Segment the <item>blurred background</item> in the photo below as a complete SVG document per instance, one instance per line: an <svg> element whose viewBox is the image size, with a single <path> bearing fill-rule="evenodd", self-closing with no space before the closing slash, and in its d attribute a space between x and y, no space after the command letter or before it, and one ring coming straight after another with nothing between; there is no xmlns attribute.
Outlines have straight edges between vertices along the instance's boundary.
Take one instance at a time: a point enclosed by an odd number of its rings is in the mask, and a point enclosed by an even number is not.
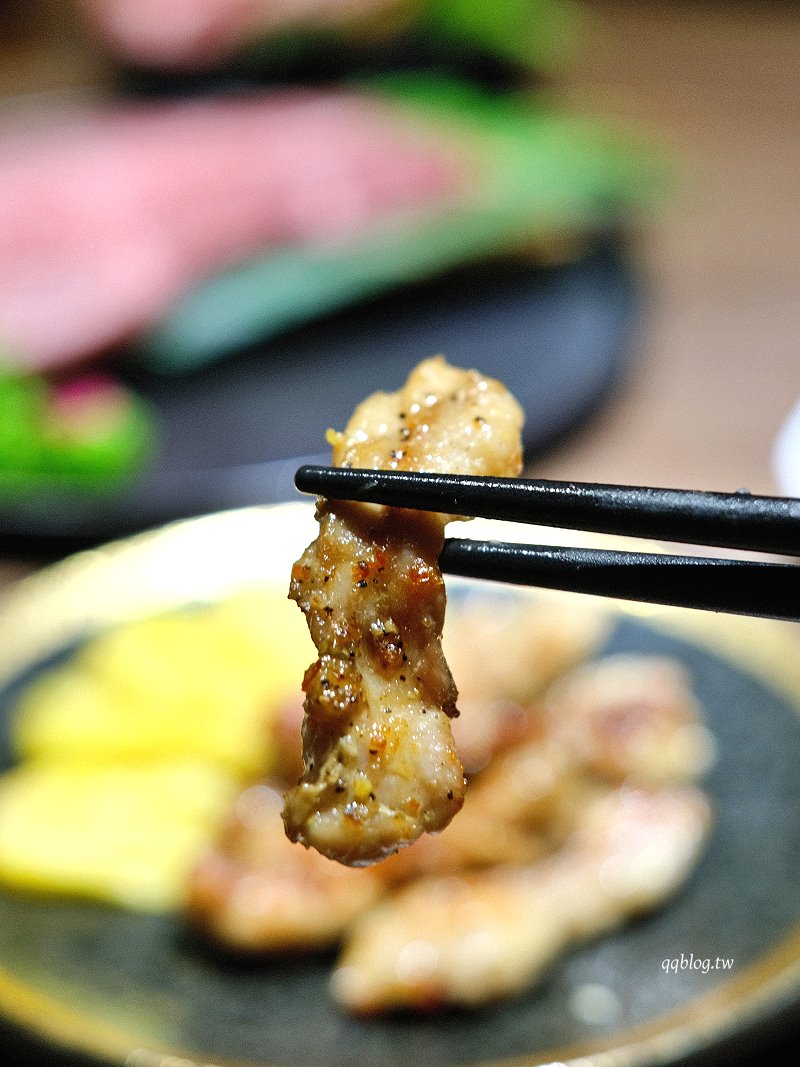
<svg viewBox="0 0 800 1067"><path fill-rule="evenodd" d="M541 476L759 492L791 492L790 475L776 473L773 445L799 393L796 352L800 318L797 296L800 244L795 167L799 144L800 18L790 3L619 3L596 0L581 4L567 30L545 13L550 43L525 64L523 80L538 86L549 109L603 117L653 148L654 169L665 164L668 191L637 203L636 193L622 192L613 221L611 258L585 264L608 220L538 233L538 262L583 261L576 281L538 275L501 306L485 275L468 276L486 315L479 344L496 349L483 367L522 391L529 414L529 472ZM312 453L320 431L293 443L282 423L269 432L270 410L252 406L254 363L246 361L210 376L143 384L160 402L167 391L166 421L219 442L237 411L242 446L220 446L219 456L203 456L202 470L219 465L218 492L199 495L185 455L166 456L152 507L134 502L129 513L78 521L72 500L43 508L25 494L4 500L3 534L11 555L65 551L77 520L78 539L100 539L159 521L177 514L286 495L288 468L259 470L257 463ZM51 0L25 5L5 0L0 10L0 86L3 119L83 100L172 96L259 85L252 62L230 66L227 55L177 64L126 54L105 15L115 4L73 4ZM399 303L361 305L357 284L350 299L356 318L325 320L317 335L277 333L268 380L256 382L255 392L265 391L301 350L310 361L288 377L279 408L310 372L326 367L326 348L343 324L342 343L381 351L386 335L400 329L400 345L419 345L418 358L445 344L449 360L480 363L480 353L458 350L465 338L458 321L465 308L450 288L426 289L425 280L436 268L419 267L422 289L404 289ZM466 68L469 78L494 90L518 60L493 52L489 63L482 43ZM543 323L545 347L555 335L554 358L571 366L540 371L534 360L519 372L519 349L538 349L537 328ZM320 424L341 419L352 394L339 349L330 356L344 385L340 402L326 396ZM127 371L134 396L142 391L142 374ZM408 59L381 40L390 53L389 68ZM181 452L167 426L164 452ZM445 332L425 331L440 312ZM3 574L18 574L19 562L6 562ZM11 367L23 357L6 346ZM81 365L71 349L61 363ZM309 61L291 77L305 81ZM426 328L406 327L415 313ZM185 331L191 303L176 327ZM253 355L253 336L243 346Z"/></svg>
<svg viewBox="0 0 800 1067"><path fill-rule="evenodd" d="M775 437L796 398L798 382L798 303L796 297L800 265L800 221L792 172L800 135L797 75L800 62L800 19L794 5L761 3L593 4L605 20L603 32L569 77L569 97L648 124L673 144L686 165L677 196L636 235L631 247L647 283L647 302L637 341L642 361L626 392L573 451L571 446L545 465L548 473L580 467L580 477L634 479L647 483L684 483L703 488L746 486L756 493L777 491L772 452Z"/></svg>

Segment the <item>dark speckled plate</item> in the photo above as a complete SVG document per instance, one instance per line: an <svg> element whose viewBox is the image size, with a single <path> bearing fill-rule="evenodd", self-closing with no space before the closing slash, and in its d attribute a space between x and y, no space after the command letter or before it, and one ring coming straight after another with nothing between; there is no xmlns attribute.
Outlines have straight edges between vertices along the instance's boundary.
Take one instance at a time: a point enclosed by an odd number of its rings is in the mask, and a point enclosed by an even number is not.
<svg viewBox="0 0 800 1067"><path fill-rule="evenodd" d="M90 1059L130 1067L185 1067L214 1064L351 1067L441 1067L502 1062L529 1065L582 1058L584 1067L669 1063L696 1056L713 1057L745 1040L754 1041L796 1005L800 988L800 654L800 634L789 625L666 611L631 612L620 606L608 648L675 654L690 671L719 746L719 760L707 783L718 813L710 846L686 889L663 910L611 936L575 950L555 965L545 981L518 1000L480 1012L362 1022L348 1019L334 1008L325 992L330 958L283 958L248 966L218 959L190 936L178 918L147 917L91 904L0 894L0 1012L6 1020L0 1037L19 1063L78 1063ZM85 633L140 611L217 597L248 581L284 581L287 565L314 528L307 507L288 505L226 513L176 525L57 565L19 586L0 610L0 718L5 725L16 692L43 664ZM487 592L488 611L500 596L524 594ZM732 960L730 971L716 968L716 960Z"/></svg>

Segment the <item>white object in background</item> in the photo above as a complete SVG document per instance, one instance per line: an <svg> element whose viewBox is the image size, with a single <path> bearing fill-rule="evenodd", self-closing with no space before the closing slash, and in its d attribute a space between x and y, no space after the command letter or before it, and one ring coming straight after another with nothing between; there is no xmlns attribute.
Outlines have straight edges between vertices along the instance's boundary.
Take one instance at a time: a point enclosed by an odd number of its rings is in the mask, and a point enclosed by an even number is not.
<svg viewBox="0 0 800 1067"><path fill-rule="evenodd" d="M800 401L798 401L781 427L773 447L773 467L780 492L786 496L800 497Z"/></svg>

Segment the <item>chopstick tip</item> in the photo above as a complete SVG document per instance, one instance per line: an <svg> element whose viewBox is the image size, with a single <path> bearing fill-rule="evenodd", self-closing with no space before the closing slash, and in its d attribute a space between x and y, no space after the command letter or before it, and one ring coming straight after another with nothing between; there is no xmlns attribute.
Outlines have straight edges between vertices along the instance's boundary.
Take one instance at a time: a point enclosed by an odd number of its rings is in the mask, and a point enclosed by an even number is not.
<svg viewBox="0 0 800 1067"><path fill-rule="evenodd" d="M322 469L313 465L308 464L304 464L297 468L294 477L294 483L296 488L300 491L306 493L312 493L316 491L313 487L313 477Z"/></svg>

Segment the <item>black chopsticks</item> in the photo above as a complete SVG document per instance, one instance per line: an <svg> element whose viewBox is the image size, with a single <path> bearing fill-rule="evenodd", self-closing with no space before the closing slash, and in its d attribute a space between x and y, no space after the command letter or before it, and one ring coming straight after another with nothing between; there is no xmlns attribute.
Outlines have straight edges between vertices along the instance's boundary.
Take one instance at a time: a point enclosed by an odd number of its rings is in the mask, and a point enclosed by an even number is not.
<svg viewBox="0 0 800 1067"><path fill-rule="evenodd" d="M751 495L549 481L307 466L298 469L295 480L298 489L328 497L455 514L743 550L800 556L800 500ZM439 560L444 571L459 575L583 592L626 599L788 619L800 619L800 565L724 558L448 539Z"/></svg>

